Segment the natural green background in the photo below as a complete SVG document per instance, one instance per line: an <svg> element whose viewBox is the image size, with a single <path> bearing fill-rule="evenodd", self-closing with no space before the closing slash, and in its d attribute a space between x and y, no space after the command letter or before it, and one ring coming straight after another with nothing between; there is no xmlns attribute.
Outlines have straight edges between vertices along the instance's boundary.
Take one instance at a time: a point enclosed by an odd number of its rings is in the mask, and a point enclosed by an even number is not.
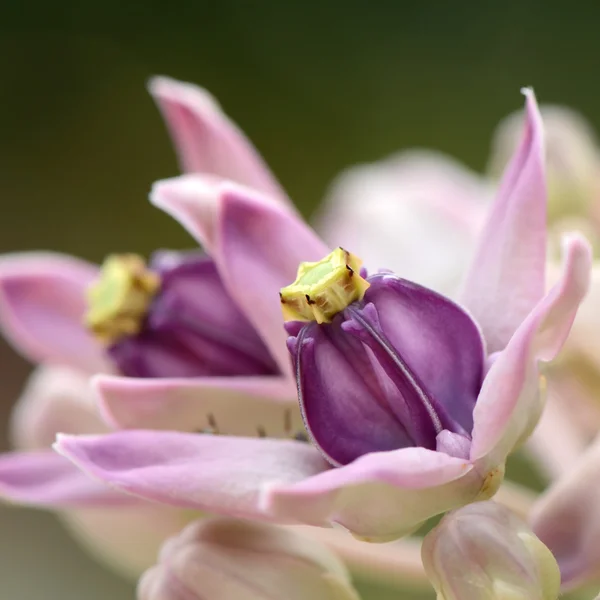
<svg viewBox="0 0 600 600"><path fill-rule="evenodd" d="M256 144L306 216L317 206L334 174L350 164L377 159L401 148L420 146L442 149L480 170L485 165L491 132L498 119L522 105L519 87L533 84L541 102L565 103L585 113L592 122L600 126L598 28L600 5L596 2L533 1L497 2L426 2L327 0L318 3L296 0L257 2L239 0L159 2L35 2L3 0L0 4L0 244L2 251L49 248L99 260L106 252L130 250L146 253L157 247L190 245L190 239L166 216L147 205L146 195L152 181L178 172L163 125L143 86L150 74L161 73L196 82L210 89ZM0 514L0 598L10 600L125 600L133 595L130 585L105 573L79 551L51 517L30 511L1 509ZM1 399L4 422L29 368L3 344L0 348ZM365 600L412 599L417 596L365 588Z"/></svg>

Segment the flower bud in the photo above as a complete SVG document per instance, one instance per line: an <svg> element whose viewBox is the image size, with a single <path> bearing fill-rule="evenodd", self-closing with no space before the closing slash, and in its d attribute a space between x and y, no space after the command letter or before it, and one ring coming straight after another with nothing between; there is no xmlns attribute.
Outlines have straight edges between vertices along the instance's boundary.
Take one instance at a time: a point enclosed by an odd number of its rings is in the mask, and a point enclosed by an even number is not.
<svg viewBox="0 0 600 600"><path fill-rule="evenodd" d="M193 522L177 536L164 543L157 565L145 573L138 586L138 600L263 600L267 598L284 598L288 600L358 600L358 596L351 585L348 573L335 556L308 538L276 526L221 518Z"/></svg>
<svg viewBox="0 0 600 600"><path fill-rule="evenodd" d="M560 575L557 563L550 551L531 531L525 523L506 508L490 501L472 504L450 513L425 537L422 548L423 565L430 580L438 595L438 600L545 600L556 600L560 587Z"/></svg>
<svg viewBox="0 0 600 600"><path fill-rule="evenodd" d="M132 255L111 256L106 260L100 280L91 287L89 293L89 310L86 316L86 325L105 345L107 352L123 375L134 377L172 377L264 375L277 373L277 367L259 336L229 295L212 260L198 253L157 252L147 267L140 257Z"/></svg>
<svg viewBox="0 0 600 600"><path fill-rule="evenodd" d="M389 273L380 273L364 278L357 270L360 260L345 252L347 263L342 269L335 258L337 250L321 262L301 264L296 282L280 291L285 314L295 320L287 322L288 345L295 367L300 405L308 434L326 459L335 466L345 465L365 454L408 447L422 447L462 458L468 458L473 424L473 411L483 378L484 348L479 328L465 311L450 300L432 291ZM315 320L310 321L310 308Z"/></svg>

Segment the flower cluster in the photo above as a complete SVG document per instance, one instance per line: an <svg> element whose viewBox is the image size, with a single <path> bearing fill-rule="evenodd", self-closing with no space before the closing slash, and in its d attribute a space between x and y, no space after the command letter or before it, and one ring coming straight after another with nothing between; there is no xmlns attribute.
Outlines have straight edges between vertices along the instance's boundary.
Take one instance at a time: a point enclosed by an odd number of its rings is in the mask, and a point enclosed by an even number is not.
<svg viewBox="0 0 600 600"><path fill-rule="evenodd" d="M594 144L581 142L586 130L569 125L560 111L546 143L543 121L532 90L525 88L525 113L503 124L492 164L501 181L482 180L444 159L421 154L351 171L339 179L318 221L326 243L306 224L248 140L204 89L159 77L149 85L173 139L184 174L153 185L150 201L176 220L193 236L203 250L157 251L147 260L133 254L109 255L102 266L52 253L9 254L0 258L0 328L17 349L38 366L16 407L12 427L17 450L0 457L0 494L9 501L55 510L105 559L134 577L145 571L137 589L140 600L192 598L358 599L345 566L375 565L433 585L440 600L472 598L555 599L562 584L572 587L600 574L600 558L594 540L599 519L594 486L582 487L599 463L597 444L578 459L594 425L567 418L564 439L550 441L565 410L566 388L584 367L582 356L600 356L585 329L599 322L587 300L575 318L592 282L592 248L580 233L561 235L562 268L555 261L556 242L576 189L578 210L589 211L597 164ZM557 483L533 506L529 525L498 503L511 500L511 487L503 484L508 456L525 443ZM421 561L414 567L414 542L403 540L382 547L365 542L389 542L411 534L431 517L449 512L423 542ZM548 367L568 339L565 355Z"/></svg>

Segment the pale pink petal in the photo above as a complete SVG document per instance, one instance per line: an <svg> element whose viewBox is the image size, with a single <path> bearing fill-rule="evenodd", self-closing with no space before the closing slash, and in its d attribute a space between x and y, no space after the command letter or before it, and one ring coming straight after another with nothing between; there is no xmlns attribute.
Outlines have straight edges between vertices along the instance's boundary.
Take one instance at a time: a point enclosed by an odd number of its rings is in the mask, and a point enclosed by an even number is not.
<svg viewBox="0 0 600 600"><path fill-rule="evenodd" d="M505 349L498 355L484 381L474 412L473 443L471 449L471 460L479 462L486 470L500 465L515 446L525 441L539 420L543 406L543 396L540 392L540 379L537 362L552 360L560 350L570 330L578 307L589 287L591 264L591 249L584 239L574 235L564 241L565 261L562 278L533 310L518 329Z"/></svg>
<svg viewBox="0 0 600 600"><path fill-rule="evenodd" d="M471 312L482 328L490 353L502 350L522 322L544 294L546 253L546 206L547 196L544 169L543 127L533 91L526 89L527 121L521 144L505 173L496 199L489 213L487 223L483 230L474 261L467 275L461 301Z"/></svg>
<svg viewBox="0 0 600 600"><path fill-rule="evenodd" d="M246 436L266 436L272 438L289 438L304 430L297 400L296 389L291 381L280 377L216 377L192 379L139 379L105 376L98 376L92 383L99 397L101 411L106 421L115 428L130 428L172 430L194 432L216 429L220 434Z"/></svg>
<svg viewBox="0 0 600 600"><path fill-rule="evenodd" d="M182 177L157 183L151 195L152 202L179 220L205 247L216 263L224 283L232 297L258 331L283 373L290 373L290 360L285 344L286 335L283 326L279 296L279 290L295 280L299 264L303 261L318 261L328 254L329 249L297 215L256 192L232 183L215 185L199 177Z"/></svg>
<svg viewBox="0 0 600 600"><path fill-rule="evenodd" d="M309 445L302 442L191 434L175 432L133 430L98 436L59 436L55 448L87 473L117 489L151 500L170 505L239 517L266 518L259 505L260 492L269 483L290 484L329 468L318 451Z"/></svg>
<svg viewBox="0 0 600 600"><path fill-rule="evenodd" d="M101 347L84 328L83 319L86 309L85 290L98 274L96 266L69 256L49 253L6 254L0 258L0 325L4 334L18 350L33 362L54 362L94 372L107 369Z"/></svg>
<svg viewBox="0 0 600 600"><path fill-rule="evenodd" d="M214 253L216 217L220 201L220 180L209 176L185 175L179 177L158 181L153 185L150 195L150 202L161 209L179 222L203 247L206 252L211 255Z"/></svg>
<svg viewBox="0 0 600 600"><path fill-rule="evenodd" d="M219 235L218 252L215 257L222 277L234 299L260 334L284 374L290 371L290 358L285 343L287 335L283 327L279 290L295 280L299 264L304 261L319 261L329 253L329 249L297 215L280 207L267 203L258 195L238 186L224 186L219 223Z"/></svg>
<svg viewBox="0 0 600 600"><path fill-rule="evenodd" d="M87 506L113 506L130 505L138 501L128 495L112 490L105 484L91 478L79 470L65 458L49 449L29 452L17 452L0 455L0 498L15 503L41 507L69 508Z"/></svg>
<svg viewBox="0 0 600 600"><path fill-rule="evenodd" d="M412 447L394 451L368 454L343 467L331 470L292 485L272 485L263 496L263 503L267 512L283 519L296 519L311 525L318 525L324 522L341 525L355 535L370 541L386 541L409 533L430 517L475 500L482 487L482 480L467 461L422 448Z"/></svg>
<svg viewBox="0 0 600 600"><path fill-rule="evenodd" d="M21 450L49 448L59 432L76 434L101 433L107 430L95 410L89 382L89 376L82 371L60 366L40 366L30 377L23 393L14 409L10 427L13 444Z"/></svg>
<svg viewBox="0 0 600 600"><path fill-rule="evenodd" d="M559 564L564 588L569 589L598 580L600 576L600 545L598 541L600 534L600 479L598 475L600 468L600 437L586 452L573 467L545 492L535 506L531 519L532 528L536 534L552 552Z"/></svg>
<svg viewBox="0 0 600 600"><path fill-rule="evenodd" d="M579 429L577 421L573 417L573 411L578 411L581 404L585 404L589 399L575 397L576 391L561 384L550 372L548 378L548 386L546 403L540 420L527 443L526 449L537 465L548 479L557 479L569 470L583 452L587 444L587 436Z"/></svg>
<svg viewBox="0 0 600 600"><path fill-rule="evenodd" d="M188 521L199 514L134 499L135 503L126 506L97 508L91 507L72 509L58 514L72 534L92 555L115 571L132 580L136 579L156 562L160 546L167 539L177 534Z"/></svg>
<svg viewBox="0 0 600 600"><path fill-rule="evenodd" d="M149 90L157 103L169 130L184 172L212 175L220 179L227 179L256 189L284 202L289 202L285 193L256 150L238 127L225 115L216 101L207 91L193 84L180 82L166 77L155 77L149 81Z"/></svg>
<svg viewBox="0 0 600 600"><path fill-rule="evenodd" d="M351 168L338 177L325 199L315 222L316 228L333 247L340 245L361 257L369 271L387 267L405 278L450 295L455 291L470 261L492 192L491 186L481 177L454 160L439 153L422 150L403 152L378 162Z"/></svg>

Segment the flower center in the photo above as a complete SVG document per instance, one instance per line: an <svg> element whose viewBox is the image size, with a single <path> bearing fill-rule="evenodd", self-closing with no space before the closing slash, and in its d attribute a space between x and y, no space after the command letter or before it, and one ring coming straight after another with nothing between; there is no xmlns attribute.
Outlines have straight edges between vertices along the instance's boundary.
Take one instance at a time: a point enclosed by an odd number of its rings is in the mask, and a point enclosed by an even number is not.
<svg viewBox="0 0 600 600"><path fill-rule="evenodd" d="M84 319L85 325L101 342L110 345L127 336L135 335L141 331L144 319L154 298L161 286L161 280L158 274L148 269L144 260L139 256L132 254L110 255L103 264L100 278L88 289L88 303L89 307Z"/></svg>
<svg viewBox="0 0 600 600"><path fill-rule="evenodd" d="M336 314L342 311L353 302L362 299L370 284L360 275L360 269L362 262L359 258L340 247L318 262L304 262L299 265L296 280L290 285L281 289L280 294L283 316L285 321L315 321L320 324L329 323Z"/></svg>

